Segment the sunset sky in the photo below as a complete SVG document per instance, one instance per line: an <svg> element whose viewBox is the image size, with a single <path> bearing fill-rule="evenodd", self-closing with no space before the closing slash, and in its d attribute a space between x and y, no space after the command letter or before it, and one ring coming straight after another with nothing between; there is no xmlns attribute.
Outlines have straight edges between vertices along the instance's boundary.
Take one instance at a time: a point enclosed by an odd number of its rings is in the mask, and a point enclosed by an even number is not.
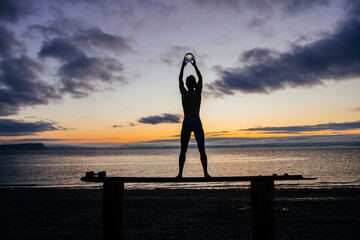
<svg viewBox="0 0 360 240"><path fill-rule="evenodd" d="M226 0L191 0L177 1L135 0L17 1L1 0L0 5L0 143L41 142L49 146L66 145L105 147L154 145L159 146L178 145L183 115L178 84L178 77L182 59L187 52L193 52L203 77L204 85L201 109L201 117L208 145L237 145L258 143L297 142L360 142L360 2L353 0L316 0L308 1L286 0ZM190 63L185 69L184 76L196 73Z"/></svg>

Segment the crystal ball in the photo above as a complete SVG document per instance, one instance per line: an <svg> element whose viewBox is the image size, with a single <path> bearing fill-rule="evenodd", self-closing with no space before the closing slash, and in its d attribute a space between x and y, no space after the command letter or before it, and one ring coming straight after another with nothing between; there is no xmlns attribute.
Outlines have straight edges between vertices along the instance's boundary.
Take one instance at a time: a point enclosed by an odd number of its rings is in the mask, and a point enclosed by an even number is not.
<svg viewBox="0 0 360 240"><path fill-rule="evenodd" d="M191 62L195 59L194 58L193 54L189 53L188 52L185 56L186 62Z"/></svg>

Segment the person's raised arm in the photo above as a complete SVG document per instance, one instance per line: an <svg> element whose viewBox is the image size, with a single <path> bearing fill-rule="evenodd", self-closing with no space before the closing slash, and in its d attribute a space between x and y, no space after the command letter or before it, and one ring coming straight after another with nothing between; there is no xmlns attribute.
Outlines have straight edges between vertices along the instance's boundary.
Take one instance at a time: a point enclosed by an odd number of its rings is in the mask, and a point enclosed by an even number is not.
<svg viewBox="0 0 360 240"><path fill-rule="evenodd" d="M183 60L179 76L179 88L182 95L186 90L184 86L183 78L183 74L184 68L185 67L187 63L185 57L184 60Z"/></svg>
<svg viewBox="0 0 360 240"><path fill-rule="evenodd" d="M202 76L196 64L195 56L192 62L191 62L194 67L195 68L198 79L198 81L197 85L196 90L201 93L202 91L203 84L202 80Z"/></svg>

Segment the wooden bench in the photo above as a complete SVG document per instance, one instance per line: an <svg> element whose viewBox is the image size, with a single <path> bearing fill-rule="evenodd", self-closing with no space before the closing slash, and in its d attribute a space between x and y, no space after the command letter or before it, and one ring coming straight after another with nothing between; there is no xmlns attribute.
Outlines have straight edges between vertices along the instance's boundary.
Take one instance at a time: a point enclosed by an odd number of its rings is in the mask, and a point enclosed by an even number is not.
<svg viewBox="0 0 360 240"><path fill-rule="evenodd" d="M103 239L107 240L112 239L121 239L121 229L123 213L123 205L124 183L172 183L195 182L232 182L249 181L251 184L251 198L252 220L252 233L253 239L275 239L274 194L274 181L309 180L313 180L316 178L305 178L301 175L287 175L287 174L279 176L275 174L271 176L249 176L227 177L221 177L201 178L197 177L181 178L175 178L165 177L166 178L155 177L82 177L81 180L87 182L103 182Z"/></svg>

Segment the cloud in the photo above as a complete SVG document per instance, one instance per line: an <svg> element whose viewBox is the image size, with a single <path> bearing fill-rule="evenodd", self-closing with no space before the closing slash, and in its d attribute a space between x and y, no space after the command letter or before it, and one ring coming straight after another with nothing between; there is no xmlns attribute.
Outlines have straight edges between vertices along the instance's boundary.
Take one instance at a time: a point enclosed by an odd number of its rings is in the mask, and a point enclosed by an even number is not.
<svg viewBox="0 0 360 240"><path fill-rule="evenodd" d="M47 57L51 57L64 61L70 61L77 58L84 57L85 55L82 51L68 40L61 38L54 38L49 41L45 41L42 46L38 54L39 56L43 58Z"/></svg>
<svg viewBox="0 0 360 240"><path fill-rule="evenodd" d="M163 113L159 115L154 115L146 117L139 118L137 122L134 122L128 123L125 125L120 125L116 124L111 126L113 128L118 128L133 127L138 125L139 124L148 124L155 125L165 123L180 123L181 121L180 117L182 116L178 114Z"/></svg>
<svg viewBox="0 0 360 240"><path fill-rule="evenodd" d="M238 137L230 138L224 137L206 138L206 148L217 147L252 147L277 146L275 147L294 146L343 146L347 145L352 146L358 146L360 141L360 134L338 134L336 135L322 135L300 136L272 137L250 138L252 137ZM100 142L89 143L88 140L95 140L106 139L108 138L92 139L62 139L40 138L28 138L4 140L0 139L0 143L7 144L22 142L45 142L53 147L65 148L72 147L89 147L112 148L119 148L123 149L132 148L180 148L179 135L174 139L169 139L135 142L122 144L111 142ZM192 148L197 146L196 141L193 137L189 143L189 147ZM55 143L58 142L65 142L67 141L72 142L64 145L66 143ZM73 144L76 140L77 144Z"/></svg>
<svg viewBox="0 0 360 240"><path fill-rule="evenodd" d="M280 55L277 51L269 49L257 48L256 48L243 52L241 56L240 57L241 61L245 62L248 64L255 64L262 63L266 64L266 62L270 61L275 58L276 58Z"/></svg>
<svg viewBox="0 0 360 240"><path fill-rule="evenodd" d="M20 0L1 0L0 3L0 20L14 23L18 21L21 17L25 16L31 13L35 10L35 6L33 1L29 0L24 1Z"/></svg>
<svg viewBox="0 0 360 240"><path fill-rule="evenodd" d="M40 31L45 39L38 53L39 59L52 58L57 60L60 64L54 78L50 79L46 82L41 80L46 66L46 62L38 62L27 55L25 46L15 38L14 34L4 26L0 25L0 116L6 116L16 114L22 107L31 106L42 104L47 104L52 100L60 100L66 92L77 98L85 97L91 92L101 90L99 83L106 83L108 86L114 82L127 83L123 75L124 69L121 62L107 54L104 56L98 56L96 51L103 49L111 50L113 52L122 53L131 50L131 40L115 35L105 33L99 28L83 28L82 24L78 24L73 20L64 20L54 23L47 27L38 25L31 30ZM62 34L66 37L57 37Z"/></svg>
<svg viewBox="0 0 360 240"><path fill-rule="evenodd" d="M120 61L112 57L88 56L84 51L85 48L89 49L89 47L104 48L120 52L125 51L131 51L130 44L126 39L119 36L108 34L103 32L98 28L93 28L89 29L84 29L67 38L55 37L44 42L38 54L42 59L50 57L58 60L61 64L57 74L61 81L63 87L60 92L69 93L74 97L79 98L87 96L91 92L95 91L99 88L98 83L105 82L109 84L115 81L123 83L127 82L122 75L123 70L123 66ZM59 30L52 26L50 31L54 33L63 32L63 29ZM43 29L41 31L49 31Z"/></svg>
<svg viewBox="0 0 360 240"><path fill-rule="evenodd" d="M133 50L131 45L135 42L131 37L124 37L119 35L107 33L100 28L96 26L86 26L87 24L80 19L66 18L61 18L55 20L48 25L34 24L28 27L25 35L30 35L34 33L38 33L42 35L47 41L53 38L59 37L64 38L71 40L73 44L80 46L88 51L90 50L102 49L102 50L106 49L112 52L121 53L132 52Z"/></svg>
<svg viewBox="0 0 360 240"><path fill-rule="evenodd" d="M61 36L62 37L70 37L75 33L82 31L83 25L85 24L81 19L65 18L59 18L52 21L52 22L47 25L39 24L33 24L29 26L25 32L26 37L27 36L31 36L35 33L37 33L41 35L44 39L49 40L55 37Z"/></svg>
<svg viewBox="0 0 360 240"><path fill-rule="evenodd" d="M6 116L16 114L22 107L40 104L47 104L50 100L59 99L59 96L54 87L43 81L41 81L39 77L43 71L43 66L39 63L27 55L25 46L19 41L15 37L14 33L1 24L0 27L0 116ZM4 9L3 2L1 1L0 8ZM15 6L18 2L14 1Z"/></svg>
<svg viewBox="0 0 360 240"><path fill-rule="evenodd" d="M283 14L288 15L295 15L301 12L306 11L317 6L329 5L329 0L314 0L310 1L288 0L245 0L241 1L237 0L225 0L227 1L219 0L191 0L196 6L205 7L216 8L223 7L232 9L239 12L244 10L242 9L253 9L264 14L265 13L271 14L274 8L279 8Z"/></svg>
<svg viewBox="0 0 360 240"><path fill-rule="evenodd" d="M126 126L124 125L118 125L114 124L116 125L112 125L112 128L122 128Z"/></svg>
<svg viewBox="0 0 360 240"><path fill-rule="evenodd" d="M157 125L155 124L168 123L180 123L180 115L178 114L174 114L164 113L160 115L155 115L147 117L140 118L138 121L139 123Z"/></svg>
<svg viewBox="0 0 360 240"><path fill-rule="evenodd" d="M27 55L25 46L16 39L13 33L4 26L0 25L0 116L6 116L15 114L23 107L41 104L46 104L51 100L61 99L55 87L41 80L40 76L43 72L44 66Z"/></svg>
<svg viewBox="0 0 360 240"><path fill-rule="evenodd" d="M76 98L86 97L93 92L111 88L111 84L127 84L126 73L122 60L124 54L134 52L132 47L135 42L132 38L115 33L105 32L103 28L94 25L79 16L75 18L64 18L70 15L66 11L70 8L89 9L96 12L94 16L103 15L113 19L111 14L124 14L129 11L134 12L141 8L140 18L149 21L144 15L155 15L161 18L172 11L173 4L163 3L156 1L125 1L120 4L115 0L111 0L100 3L96 1L41 1L1 0L0 5L0 116L7 116L18 113L23 107L47 104L53 100L61 100L66 93ZM39 45L38 60L32 55ZM124 21L128 20L132 23L139 21L124 17ZM42 16L36 20L24 17L35 16ZM25 40L19 42L19 35ZM57 61L48 61L50 57ZM26 27L25 32L20 32ZM25 22L18 21L29 20Z"/></svg>
<svg viewBox="0 0 360 240"><path fill-rule="evenodd" d="M299 13L300 12L306 11L310 9L312 9L317 6L324 6L328 5L330 1L328 0L316 0L308 1L290 0L279 0L281 1L276 1L275 4L276 5L278 4L282 9L285 14L291 15L295 15ZM274 2L275 1L269 1L269 5L267 5L267 7Z"/></svg>
<svg viewBox="0 0 360 240"><path fill-rule="evenodd" d="M125 125L115 125L117 124L113 125L112 124L112 128L122 128L129 127L133 127L137 125L137 123L128 123Z"/></svg>
<svg viewBox="0 0 360 240"><path fill-rule="evenodd" d="M115 59L111 58L100 58L83 56L75 59L66 63L60 68L59 73L63 87L60 91L70 93L74 97L83 97L88 95L90 91L94 91L98 88L97 83L102 82L106 82L110 83L114 80L120 81L124 83L126 82L123 77L119 74L123 69L122 64Z"/></svg>
<svg viewBox="0 0 360 240"><path fill-rule="evenodd" d="M130 38L126 38L118 35L115 35L103 32L100 28L96 27L91 27L93 28L84 29L82 30L73 37L74 41L78 42L81 44L85 44L88 46L95 46L99 47L113 51L119 52L120 53L132 51L131 44L134 41Z"/></svg>
<svg viewBox="0 0 360 240"><path fill-rule="evenodd" d="M225 69L218 67L215 70L220 78L211 84L208 84L209 89L217 94L225 94L232 95L236 92L249 93L268 93L289 87L309 87L321 84L325 81L330 80L340 81L360 77L360 36L360 20L357 18L352 18L341 25L334 34L328 35L319 40L304 46L295 46L289 52L274 54L276 51L269 49L253 49L245 52L239 57L244 60L245 66Z"/></svg>
<svg viewBox="0 0 360 240"><path fill-rule="evenodd" d="M217 131L215 132L208 132L205 134L207 138L208 137L216 137L228 135L230 132L228 131Z"/></svg>
<svg viewBox="0 0 360 240"><path fill-rule="evenodd" d="M43 66L26 55L21 55L18 57L4 59L0 61L0 116L5 116L15 114L23 107L27 106L31 106L39 104L47 104L52 99L59 99L60 97L54 88L48 84L39 80L38 76L40 72L42 72Z"/></svg>
<svg viewBox="0 0 360 240"><path fill-rule="evenodd" d="M39 121L35 122L27 122L19 120L10 119L6 119L0 118L0 136L14 136L35 135L41 132L52 131L67 130L61 126L57 126L52 122Z"/></svg>
<svg viewBox="0 0 360 240"><path fill-rule="evenodd" d="M337 135L326 135L304 136L278 137L247 138L246 137L222 138L206 138L206 148L217 147L255 147L274 146L278 147L291 146L291 147L298 146L342 146L346 145L355 146L360 142L360 134L339 134ZM180 146L179 138L174 139L168 139L136 142L120 144L109 144L108 147L115 148L131 149L133 148L137 149L146 148L179 148ZM196 140L192 138L189 143L189 147L193 148L197 147Z"/></svg>
<svg viewBox="0 0 360 240"><path fill-rule="evenodd" d="M167 16L175 11L177 7L175 4L170 1L148 0L121 0L120 5L118 0L105 0L101 1L93 0L66 0L68 2L74 5L79 4L89 5L80 7L86 7L90 6L93 7L97 7L99 11L103 14L107 15L111 14L115 14L126 15L123 17L133 17L131 18L140 17L147 18L159 15L163 15ZM143 14L140 16L136 16L135 11L140 10ZM65 0L63 0L60 2L64 2Z"/></svg>
<svg viewBox="0 0 360 240"><path fill-rule="evenodd" d="M6 144L19 143L25 143L33 142L37 143L42 142L51 142L57 144L54 142L77 142L81 143L89 141L109 140L118 140L122 138L16 138L14 139L9 139L3 140L5 139L0 139L0 143ZM67 130L65 129L59 129L62 130Z"/></svg>
<svg viewBox="0 0 360 240"><path fill-rule="evenodd" d="M0 26L0 57L5 58L10 57L14 54L13 53L17 48L22 47L22 44L18 41L15 38L13 32L9 31L8 29L1 25Z"/></svg>
<svg viewBox="0 0 360 240"><path fill-rule="evenodd" d="M244 129L238 130L241 131L257 131L269 133L296 133L311 132L327 130L332 131L340 131L355 130L360 129L360 121L356 121L354 122L332 123L323 124L311 125L295 126L273 127L260 127Z"/></svg>

